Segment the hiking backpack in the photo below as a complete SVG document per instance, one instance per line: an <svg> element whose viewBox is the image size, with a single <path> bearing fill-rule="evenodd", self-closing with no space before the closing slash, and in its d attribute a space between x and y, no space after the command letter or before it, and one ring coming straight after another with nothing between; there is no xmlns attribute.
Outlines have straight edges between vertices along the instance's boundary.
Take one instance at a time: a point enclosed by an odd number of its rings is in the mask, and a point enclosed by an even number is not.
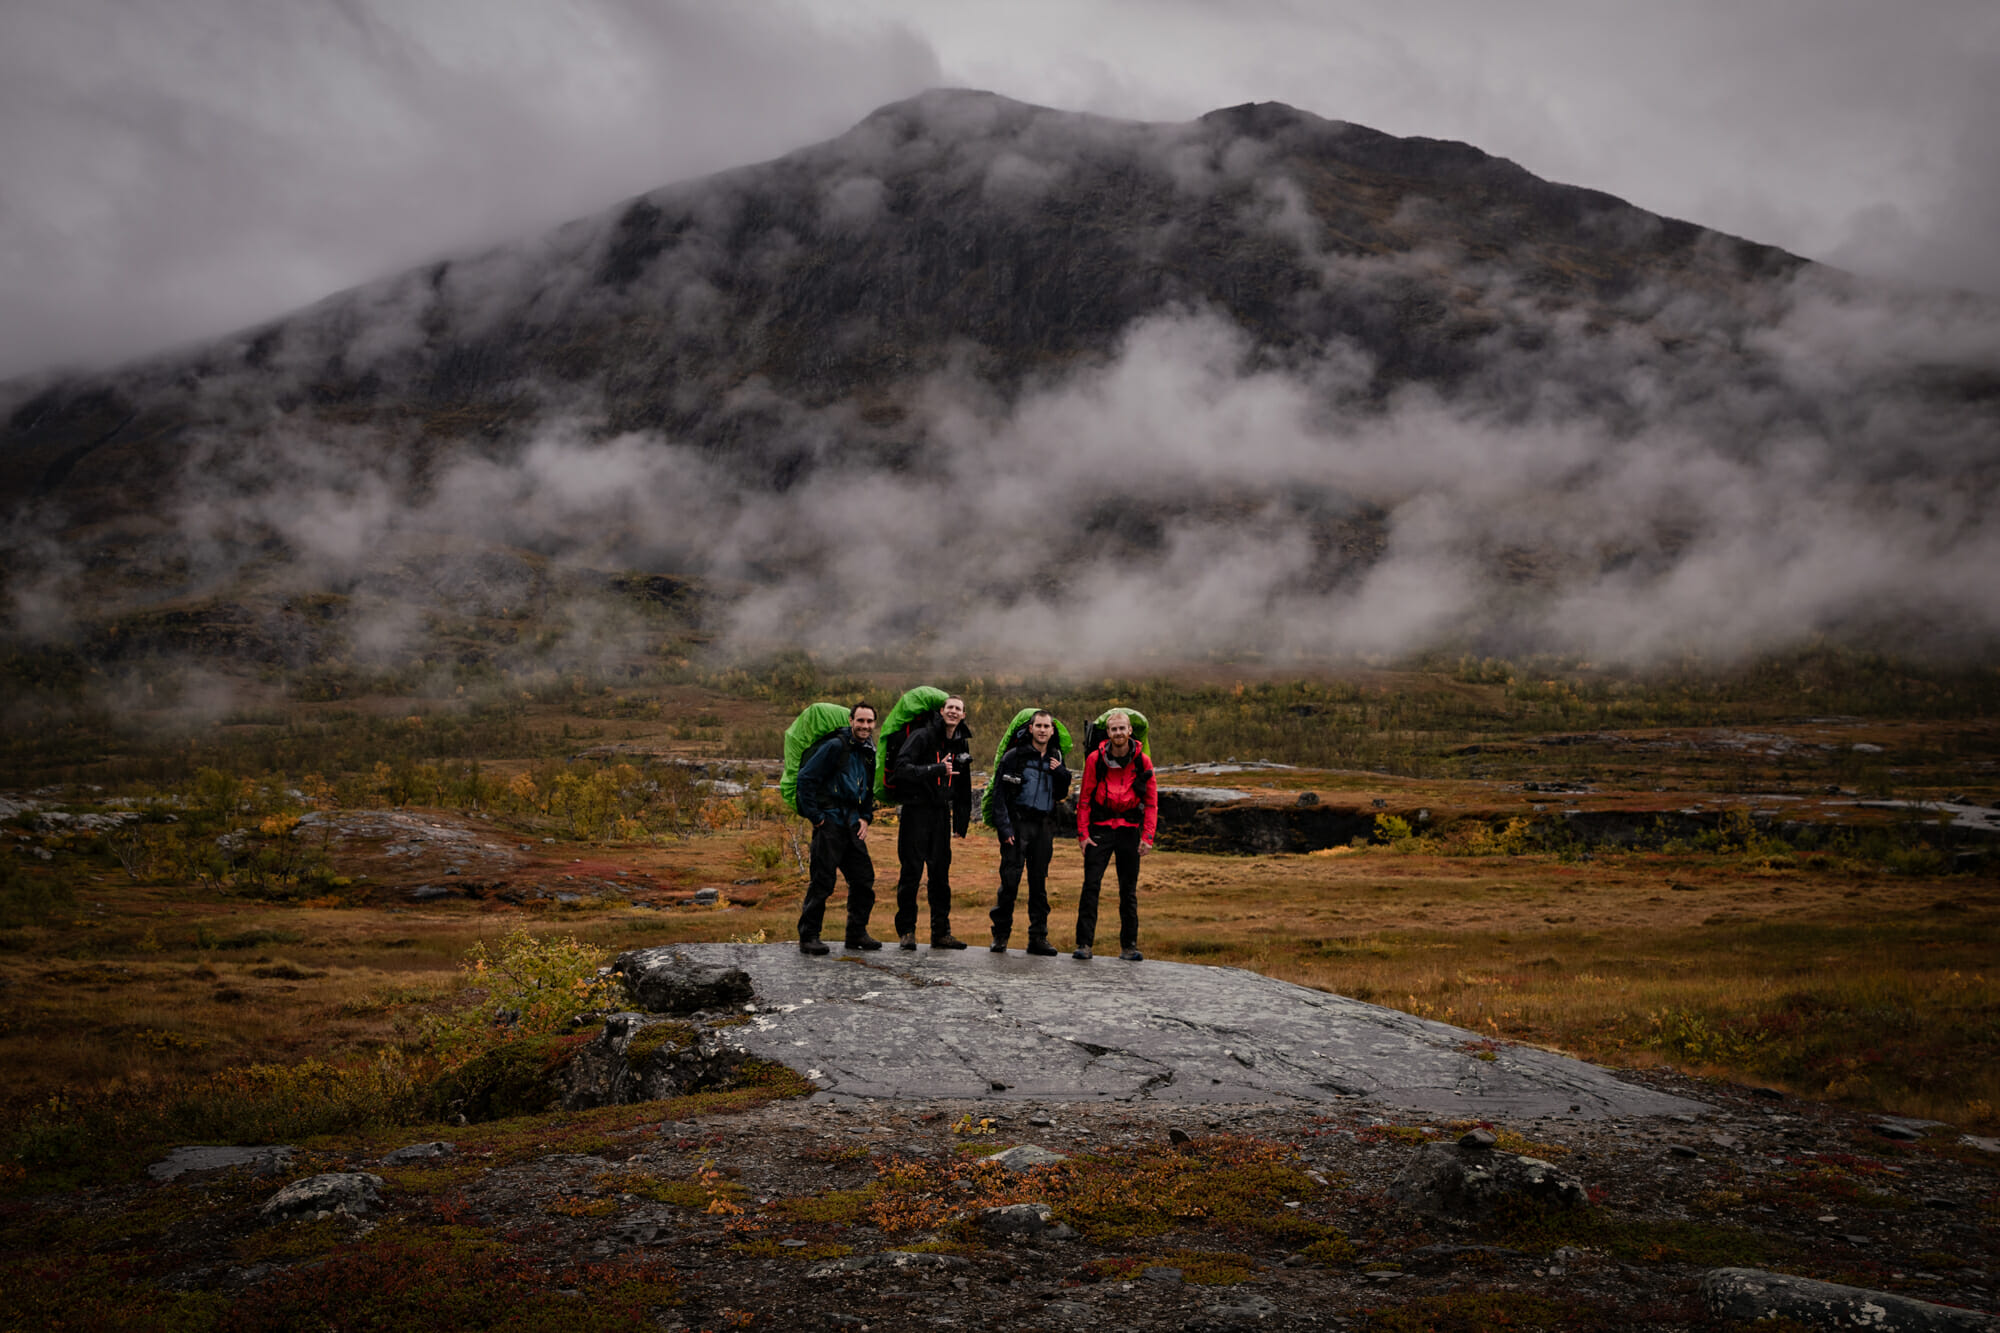
<svg viewBox="0 0 2000 1333"><path fill-rule="evenodd" d="M797 814L797 780L799 771L808 755L850 722L850 709L840 704L817 702L807 706L783 733L784 764L780 784L780 795L786 807Z"/></svg>
<svg viewBox="0 0 2000 1333"><path fill-rule="evenodd" d="M951 695L935 686L922 685L913 687L901 696L883 721L878 737L875 794L878 803L901 804L902 799L889 782L903 745L914 730L926 724Z"/></svg>
<svg viewBox="0 0 2000 1333"><path fill-rule="evenodd" d="M1015 746L1029 743L1027 728L1035 713L1045 710L1029 706L1019 711L1002 733L995 755L992 774L981 795L980 808L982 823L995 828L994 803L998 800L997 785L1000 760ZM1057 718L1051 743L1059 753L1067 751L1071 745L1071 736L1064 724Z"/></svg>
<svg viewBox="0 0 2000 1333"><path fill-rule="evenodd" d="M1148 722L1143 714L1128 707L1117 707L1108 709L1086 725L1084 749L1086 756L1096 750L1100 744L1109 739L1105 726L1105 721L1111 711L1125 712L1131 720L1134 742L1143 749L1147 749L1149 761L1153 756L1147 746L1148 732Z"/></svg>

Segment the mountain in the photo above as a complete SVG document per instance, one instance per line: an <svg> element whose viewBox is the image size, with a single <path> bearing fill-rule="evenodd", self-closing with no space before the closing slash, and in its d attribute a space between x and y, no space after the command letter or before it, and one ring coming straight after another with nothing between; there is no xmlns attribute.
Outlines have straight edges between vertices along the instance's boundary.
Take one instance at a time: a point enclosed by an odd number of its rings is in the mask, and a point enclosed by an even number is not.
<svg viewBox="0 0 2000 1333"><path fill-rule="evenodd" d="M17 636L94 640L109 617L229 612L257 624L310 598L327 630L277 651L291 661L379 646L393 656L458 626L635 579L667 579L673 604L714 634L831 647L920 642L991 654L1080 622L1089 651L1371 653L1446 643L1628 654L1755 647L1806 634L1917 621L1960 642L2000 625L1995 594L1950 571L1986 557L2000 415L2000 319L1980 300L1873 289L1794 256L1556 183L1461 143L1398 137L1265 102L1164 126L1058 112L975 92L936 92L883 108L840 137L775 160L658 190L536 239L389 277L209 345L1 395L0 492Z"/></svg>

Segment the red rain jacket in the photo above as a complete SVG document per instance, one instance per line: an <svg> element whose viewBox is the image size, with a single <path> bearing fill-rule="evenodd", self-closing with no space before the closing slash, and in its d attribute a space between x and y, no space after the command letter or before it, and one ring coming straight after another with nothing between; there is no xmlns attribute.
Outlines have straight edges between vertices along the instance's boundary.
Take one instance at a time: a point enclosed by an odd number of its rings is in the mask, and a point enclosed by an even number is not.
<svg viewBox="0 0 2000 1333"><path fill-rule="evenodd" d="M1141 744L1134 740L1132 753L1122 763L1110 758L1110 741L1105 741L1086 757L1077 809L1079 840L1090 836L1091 827L1140 827L1142 843L1153 843L1157 821L1157 787L1151 763Z"/></svg>

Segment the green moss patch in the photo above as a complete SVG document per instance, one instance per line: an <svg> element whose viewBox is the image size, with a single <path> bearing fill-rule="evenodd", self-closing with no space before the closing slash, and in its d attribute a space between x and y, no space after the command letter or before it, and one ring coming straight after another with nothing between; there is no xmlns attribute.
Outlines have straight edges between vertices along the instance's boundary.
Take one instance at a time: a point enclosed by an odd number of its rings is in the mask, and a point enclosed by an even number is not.
<svg viewBox="0 0 2000 1333"><path fill-rule="evenodd" d="M698 1039L698 1034L692 1025L669 1021L662 1021L647 1025L631 1038L624 1053L627 1067L636 1072L642 1071L648 1062L662 1051L681 1051L693 1047Z"/></svg>
<svg viewBox="0 0 2000 1333"><path fill-rule="evenodd" d="M1629 1321L1608 1310L1588 1305L1563 1303L1519 1292L1469 1292L1419 1298L1392 1309L1374 1309L1365 1312L1367 1333L1489 1333L1493 1330L1519 1329L1561 1333L1629 1329Z"/></svg>
<svg viewBox="0 0 2000 1333"><path fill-rule="evenodd" d="M803 1261L818 1261L845 1257L853 1252L851 1246L834 1243L813 1243L787 1247L775 1238L762 1238L757 1240L735 1244L728 1247L731 1251L755 1258L773 1258Z"/></svg>
<svg viewBox="0 0 2000 1333"><path fill-rule="evenodd" d="M423 1093L425 1111L438 1120L461 1114L474 1123L547 1112L561 1095L560 1073L592 1036L580 1035L529 1037L494 1047L437 1077Z"/></svg>
<svg viewBox="0 0 2000 1333"><path fill-rule="evenodd" d="M844 1226L861 1224L867 1220L869 1208L879 1193L874 1186L858 1190L837 1190L809 1196L800 1196L778 1200L771 1205L771 1210L784 1217L798 1221Z"/></svg>
<svg viewBox="0 0 2000 1333"><path fill-rule="evenodd" d="M228 1333L252 1333L322 1326L328 1310L340 1311L343 1328L415 1330L507 1330L511 1333L564 1333L605 1328L649 1326L680 1299L675 1273L663 1261L642 1256L604 1264L577 1265L554 1272L493 1246L442 1233L410 1231L356 1246L319 1263L283 1274L239 1296L215 1327Z"/></svg>

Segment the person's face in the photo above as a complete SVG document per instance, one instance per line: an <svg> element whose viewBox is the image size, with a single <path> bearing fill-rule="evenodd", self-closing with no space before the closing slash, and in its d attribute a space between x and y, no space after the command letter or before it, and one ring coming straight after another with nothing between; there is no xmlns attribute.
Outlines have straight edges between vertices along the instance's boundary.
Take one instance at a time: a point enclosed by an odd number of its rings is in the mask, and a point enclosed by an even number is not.
<svg viewBox="0 0 2000 1333"><path fill-rule="evenodd" d="M1046 745L1054 734L1054 725L1051 719L1044 717L1040 717L1032 720L1029 726L1029 731L1032 738L1037 745Z"/></svg>
<svg viewBox="0 0 2000 1333"><path fill-rule="evenodd" d="M963 720L966 714L965 702L953 696L942 705L941 711L942 717L948 726L954 727Z"/></svg>
<svg viewBox="0 0 2000 1333"><path fill-rule="evenodd" d="M866 741L872 739L876 725L876 717L873 709L864 709L856 710L850 720L850 728L855 740Z"/></svg>
<svg viewBox="0 0 2000 1333"><path fill-rule="evenodd" d="M1107 733L1114 747L1122 751L1132 738L1132 727L1128 717L1112 717L1107 723Z"/></svg>

